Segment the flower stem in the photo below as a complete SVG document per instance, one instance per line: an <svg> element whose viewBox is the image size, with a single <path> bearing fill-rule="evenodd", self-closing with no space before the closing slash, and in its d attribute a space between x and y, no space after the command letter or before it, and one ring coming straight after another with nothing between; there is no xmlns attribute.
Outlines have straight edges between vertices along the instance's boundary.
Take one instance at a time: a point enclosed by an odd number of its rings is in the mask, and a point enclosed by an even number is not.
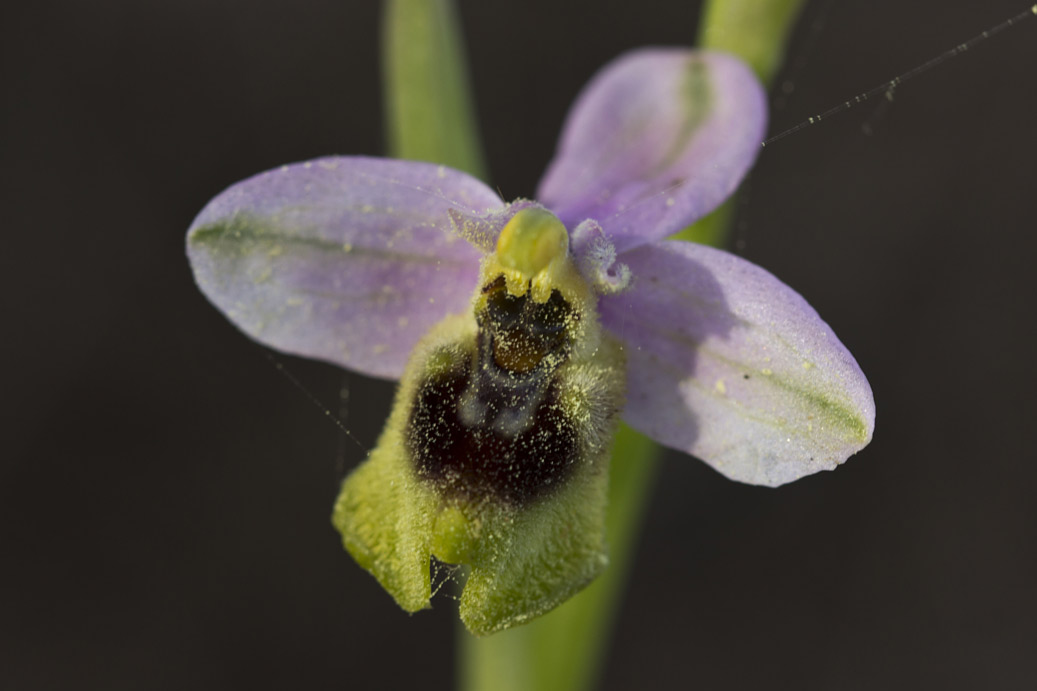
<svg viewBox="0 0 1037 691"><path fill-rule="evenodd" d="M763 84L770 86L783 60L791 30L806 0L709 0L704 7L698 43L702 48L725 51L739 56L753 69ZM734 196L707 216L676 234L671 238L719 247L726 246L734 216Z"/></svg>
<svg viewBox="0 0 1037 691"><path fill-rule="evenodd" d="M725 51L739 56L755 71L759 79L766 85L770 85L783 60L791 30L806 0L710 0L704 7L698 40L699 47Z"/></svg>
<svg viewBox="0 0 1037 691"><path fill-rule="evenodd" d="M485 179L486 171L467 71L462 33L452 0L385 0L383 21L383 78L385 105L385 119L390 153L396 157L440 163Z"/></svg>

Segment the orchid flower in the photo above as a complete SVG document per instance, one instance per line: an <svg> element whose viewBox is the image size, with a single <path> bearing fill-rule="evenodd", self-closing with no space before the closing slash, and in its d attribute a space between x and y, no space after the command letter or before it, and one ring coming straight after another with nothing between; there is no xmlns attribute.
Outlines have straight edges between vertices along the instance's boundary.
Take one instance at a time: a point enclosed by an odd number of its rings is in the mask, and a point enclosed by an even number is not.
<svg viewBox="0 0 1037 691"><path fill-rule="evenodd" d="M755 159L766 124L765 94L748 67L728 55L682 49L645 49L618 58L592 79L568 116L557 152L531 201L504 202L490 187L463 173L430 163L360 157L330 157L282 167L233 185L206 205L188 231L188 254L200 289L249 337L284 352L317 358L372 376L402 380L390 420L370 458L346 478L333 518L348 550L408 612L430 606L430 557L467 567L460 614L472 633L488 634L545 613L589 582L607 563L604 529L609 444L619 417L662 444L698 457L731 479L773 487L840 464L870 441L875 418L871 389L853 357L804 299L765 270L727 252L666 238L708 213L733 192Z"/></svg>

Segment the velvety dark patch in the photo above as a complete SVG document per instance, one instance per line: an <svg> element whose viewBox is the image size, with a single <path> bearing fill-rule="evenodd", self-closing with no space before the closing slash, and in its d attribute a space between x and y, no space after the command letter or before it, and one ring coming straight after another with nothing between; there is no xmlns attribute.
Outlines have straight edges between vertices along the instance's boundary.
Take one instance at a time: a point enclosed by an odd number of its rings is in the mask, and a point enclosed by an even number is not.
<svg viewBox="0 0 1037 691"><path fill-rule="evenodd" d="M513 504L523 504L545 495L569 476L576 461L579 446L577 430L559 406L555 371L570 349L569 333L565 327L572 310L557 291L544 304L509 295L500 279L487 285L488 305L479 315L478 350L473 362L427 379L418 389L406 440L419 476L440 485L442 491L472 499L488 495Z"/></svg>
<svg viewBox="0 0 1037 691"><path fill-rule="evenodd" d="M512 504L524 504L543 496L568 477L577 459L578 439L575 427L558 406L556 387L551 382L533 405L517 408L504 405L522 394L516 387L495 387L493 392L473 392L470 368L466 367L425 382L419 389L408 431L407 442L419 476L439 484L445 493L461 495L470 499L489 495ZM460 408L466 404L485 412L477 421L464 421ZM507 433L516 412L526 427L515 434Z"/></svg>

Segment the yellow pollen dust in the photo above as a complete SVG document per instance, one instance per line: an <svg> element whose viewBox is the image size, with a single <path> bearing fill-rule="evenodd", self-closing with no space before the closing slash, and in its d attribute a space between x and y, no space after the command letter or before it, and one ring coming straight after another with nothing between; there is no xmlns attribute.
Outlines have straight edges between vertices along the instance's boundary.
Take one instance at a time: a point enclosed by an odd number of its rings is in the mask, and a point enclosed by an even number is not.
<svg viewBox="0 0 1037 691"><path fill-rule="evenodd" d="M568 270L568 233L559 219L551 213L543 209L533 207L520 210L502 229L496 245L496 261L505 277L509 293L516 295L525 294L528 285L532 290L532 298L538 302L546 302L552 289Z"/></svg>

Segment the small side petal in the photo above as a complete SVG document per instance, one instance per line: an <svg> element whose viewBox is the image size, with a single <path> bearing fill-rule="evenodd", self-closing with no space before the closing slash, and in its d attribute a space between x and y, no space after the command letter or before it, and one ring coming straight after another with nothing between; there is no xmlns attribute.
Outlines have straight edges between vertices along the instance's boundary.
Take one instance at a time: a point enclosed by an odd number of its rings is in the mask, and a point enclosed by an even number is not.
<svg viewBox="0 0 1037 691"><path fill-rule="evenodd" d="M432 164L361 157L335 157L284 166L235 184L211 201L193 222L188 234L188 254L198 285L210 300L245 333L264 344L286 352L318 358L374 376L397 379L415 342L447 314L465 310L478 277L479 251L454 233L448 211L477 215L504 207L498 196L481 182L463 173Z"/></svg>
<svg viewBox="0 0 1037 691"><path fill-rule="evenodd" d="M569 228L588 218L599 220L619 251L673 234L714 209L735 190L758 154L766 125L765 93L748 66L726 54L678 49L644 49L619 57L595 76L577 100L566 121L557 153L540 184L537 199L556 212Z"/></svg>
<svg viewBox="0 0 1037 691"><path fill-rule="evenodd" d="M628 395L624 418L637 429L664 444L699 457L730 478L753 484L777 486L821 470L834 468L871 441L875 412L871 388L853 357L801 296L763 269L726 252L685 242L665 242L638 248L620 256L633 272L633 284L627 292L602 298L599 305L603 324L625 343L628 362Z"/></svg>

